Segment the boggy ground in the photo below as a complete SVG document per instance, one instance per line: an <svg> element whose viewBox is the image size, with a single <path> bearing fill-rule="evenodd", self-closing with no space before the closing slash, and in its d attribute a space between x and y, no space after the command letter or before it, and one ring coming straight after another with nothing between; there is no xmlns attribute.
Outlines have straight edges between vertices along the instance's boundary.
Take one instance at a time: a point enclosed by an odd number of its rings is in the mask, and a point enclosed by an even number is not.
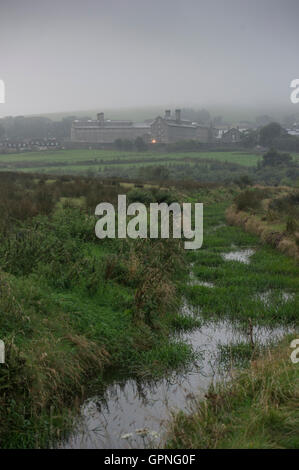
<svg viewBox="0 0 299 470"><path fill-rule="evenodd" d="M290 341L299 335L294 333L283 340L281 344L260 349L257 340L252 333L256 324L273 325L292 325L298 332L299 288L299 267L295 260L262 243L257 236L244 232L239 227L225 225L225 210L227 203L206 207L204 216L205 226L204 244L201 250L187 255L193 264L192 282L185 290L185 294L190 302L207 318L224 317L243 321L245 329L248 333L248 343L231 345L224 353L231 364L245 358L249 360L249 367L241 371L233 370L233 380L227 384L221 383L211 389L204 400L195 399L189 411L175 414L170 424L166 448L299 448L298 431L299 366L291 361Z"/></svg>
<svg viewBox="0 0 299 470"><path fill-rule="evenodd" d="M180 342L170 342L170 332L191 326L192 321L177 315L180 302L176 283L186 272L182 248L178 241L122 240L98 240L94 235L95 220L91 211L101 201L115 201L119 190L118 186L104 186L101 182L80 178L75 181L71 178L59 179L46 183L43 179L10 174L4 176L1 186L0 263L0 337L6 345L6 363L0 366L0 447L5 448L47 447L56 439L61 437L72 420L73 412L92 386L101 386L105 372L111 369L125 370L139 376L158 376L194 357L190 346Z"/></svg>
<svg viewBox="0 0 299 470"><path fill-rule="evenodd" d="M252 362L250 368L242 371L230 384L220 385L208 393L204 401L194 402L189 413L178 413L174 418L170 427L166 448L191 448L195 449L204 448L226 448L230 449L243 448L299 448L298 427L299 423L298 402L299 398L298 375L298 364L293 364L290 359L289 339L258 359Z"/></svg>
<svg viewBox="0 0 299 470"><path fill-rule="evenodd" d="M246 325L250 321L293 323L298 309L298 268L294 262L270 248L261 246L257 238L244 232L238 228L225 226L224 211L236 192L236 188L197 189L181 189L169 199L197 201L213 205L204 209L205 236L203 249L186 255L178 241L126 241L108 240L101 242L94 237L94 220L92 213L96 204L102 201L115 203L118 192L124 193L124 189L85 178L56 178L52 181L42 178L10 174L2 176L1 193L0 296L0 337L6 344L6 364L0 367L0 444L2 448L47 447L66 432L76 409L90 390L101 386L105 372L111 369L125 370L140 376L161 376L194 358L192 349L184 343L171 340L171 332L181 329L186 330L198 325L196 319L179 314L182 294L201 309L203 314L209 316L228 316L244 320ZM221 253L236 249L232 243L241 248L258 248L248 265L222 259ZM194 262L194 274L203 281L214 282L215 288L188 284L188 265ZM274 302L270 309L266 308L263 301L254 297L255 292L267 292L269 288ZM168 198L164 191L151 191L151 197L160 202ZM286 304L282 295L282 289L292 296Z"/></svg>

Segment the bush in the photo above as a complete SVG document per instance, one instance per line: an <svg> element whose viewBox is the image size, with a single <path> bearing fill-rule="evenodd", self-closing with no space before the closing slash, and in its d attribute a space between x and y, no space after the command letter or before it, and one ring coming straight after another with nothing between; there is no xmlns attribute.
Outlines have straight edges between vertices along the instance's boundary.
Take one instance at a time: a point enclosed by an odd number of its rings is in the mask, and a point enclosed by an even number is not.
<svg viewBox="0 0 299 470"><path fill-rule="evenodd" d="M236 205L238 210L241 210L256 209L260 208L262 200L266 198L268 194L267 190L261 189L256 189L252 190L247 190L238 195L235 200Z"/></svg>
<svg viewBox="0 0 299 470"><path fill-rule="evenodd" d="M153 202L155 202L155 199L153 195L150 191L146 191L138 188L135 188L128 192L127 196L130 203L137 202L139 202L147 205Z"/></svg>

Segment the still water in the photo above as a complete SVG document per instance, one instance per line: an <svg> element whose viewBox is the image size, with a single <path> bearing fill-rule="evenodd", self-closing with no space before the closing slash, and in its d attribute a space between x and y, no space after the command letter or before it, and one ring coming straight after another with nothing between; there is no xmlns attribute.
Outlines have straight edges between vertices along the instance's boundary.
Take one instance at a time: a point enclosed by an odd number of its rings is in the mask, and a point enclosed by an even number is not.
<svg viewBox="0 0 299 470"><path fill-rule="evenodd" d="M81 415L75 424L74 432L61 447L68 448L142 448L148 446L157 447L163 444L163 437L172 411L179 410L187 410L195 397L203 398L211 384L220 378L229 378L230 372L219 369L219 346L228 345L232 342L236 344L240 341L249 341L248 332L240 325L227 320L206 322L199 328L191 332L179 335L174 339L187 342L200 353L198 361L186 370L177 372L168 377L158 381L144 382L122 377L112 380L102 395L92 397L85 401L81 409ZM291 330L283 327L269 328L255 326L253 330L254 340L260 344L265 344L276 340ZM191 308L185 303L183 312L192 314Z"/></svg>

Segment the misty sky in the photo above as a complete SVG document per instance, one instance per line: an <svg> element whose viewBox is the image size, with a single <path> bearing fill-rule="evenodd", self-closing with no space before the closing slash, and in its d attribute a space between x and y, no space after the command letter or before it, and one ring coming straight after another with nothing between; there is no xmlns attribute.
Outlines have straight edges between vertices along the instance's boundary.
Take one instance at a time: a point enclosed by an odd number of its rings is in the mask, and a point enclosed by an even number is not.
<svg viewBox="0 0 299 470"><path fill-rule="evenodd" d="M299 78L298 39L299 0L50 0L0 0L0 77L6 83L6 104L0 104L0 116L11 114L46 113L61 111L155 105L206 106L210 104L255 105L289 103L289 83L294 78Z"/></svg>

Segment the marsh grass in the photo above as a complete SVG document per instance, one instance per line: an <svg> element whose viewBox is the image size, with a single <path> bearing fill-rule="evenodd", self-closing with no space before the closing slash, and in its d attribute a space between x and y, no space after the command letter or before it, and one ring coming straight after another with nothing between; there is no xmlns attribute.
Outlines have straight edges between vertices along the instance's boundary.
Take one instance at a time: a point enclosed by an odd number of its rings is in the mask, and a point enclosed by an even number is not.
<svg viewBox="0 0 299 470"><path fill-rule="evenodd" d="M185 314L179 316L182 294L198 309L204 317L228 317L243 320L247 326L249 320L267 323L278 322L291 323L295 321L298 308L298 268L293 261L267 247L262 247L257 238L235 227L225 226L224 210L236 189L198 189L198 184L193 188L190 200L215 203L204 210L204 245L201 250L187 254L183 252L181 244L172 240L104 240L100 242L94 237L94 205L102 201L115 202L119 191L123 192L118 182L109 184L85 178L63 177L48 181L46 177L31 177L24 175L2 174L1 201L4 201L0 227L0 336L7 346L7 362L0 370L0 446L4 448L47 447L60 438L68 431L73 415L94 384L103 385L103 376L110 370L145 378L160 377L195 359L190 346L180 341L172 341L171 332L184 331L200 325L202 319ZM258 291L277 290L284 288L295 294L289 302L276 305L270 309L252 295ZM221 253L232 249L232 244L237 248L253 247L257 249L249 265L223 260ZM214 289L188 284L188 262L194 262L194 275L203 281L214 282ZM189 193L183 183L177 190L182 200L186 200ZM17 211L21 193L27 202L27 210ZM41 190L47 195L40 206L35 203Z"/></svg>
<svg viewBox="0 0 299 470"><path fill-rule="evenodd" d="M170 333L182 327L183 321L178 316L180 301L176 283L185 275L182 248L177 242L114 240L98 241L94 234L95 221L89 210L94 200L88 195L99 185L94 197L112 202L117 199L118 185L108 187L82 179L58 179L46 185L43 179L34 179L21 175L10 175L7 187L2 187L3 199L7 199L6 225L0 233L0 336L6 345L6 364L0 368L0 446L4 448L19 447L47 447L64 434L72 421L72 415L88 392L94 381L100 385L107 370L112 368L137 376L161 376L181 364L192 360L193 355L191 347L178 341L172 343ZM9 201L17 201L15 190L28 192L33 199L40 193L36 190L40 185L52 195L55 203L49 213L30 211L20 218L10 211ZM80 204L59 204L61 198L80 198Z"/></svg>
<svg viewBox="0 0 299 470"><path fill-rule="evenodd" d="M201 250L188 254L189 259L193 264L193 272L195 277L202 281L214 283L213 289L199 285L187 285L185 295L192 304L200 308L201 314L207 317L223 316L248 322L249 317L257 322L267 324L281 322L290 324L298 321L299 299L299 267L296 261L268 246L263 245L257 236L245 232L236 227L230 226L222 226L225 221L224 213L226 205L224 203L204 207L204 243ZM227 261L222 258L221 253L243 250L244 249L253 248L257 251L250 257L250 263L246 264L236 261ZM273 294L273 302L267 306L256 294L271 290ZM295 293L286 302L283 296L284 292L290 292ZM218 225L218 230L212 228Z"/></svg>
<svg viewBox="0 0 299 470"><path fill-rule="evenodd" d="M297 365L291 362L289 344L291 339L289 338L280 345L263 353L258 359L251 361L250 367L241 372L231 382L217 386L210 390L203 401L194 401L189 413L180 412L174 416L170 426L166 447L175 449L226 448L232 449L241 448L299 448L298 434L299 416L298 410L299 388L299 370Z"/></svg>

